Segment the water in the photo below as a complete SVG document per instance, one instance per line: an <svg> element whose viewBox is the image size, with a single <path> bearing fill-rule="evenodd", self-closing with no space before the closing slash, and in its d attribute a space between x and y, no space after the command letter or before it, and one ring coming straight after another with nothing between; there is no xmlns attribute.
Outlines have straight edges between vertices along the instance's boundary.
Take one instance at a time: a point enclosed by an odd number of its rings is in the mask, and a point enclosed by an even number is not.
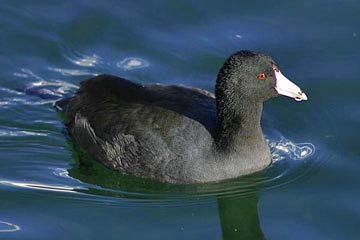
<svg viewBox="0 0 360 240"><path fill-rule="evenodd" d="M264 239L358 239L360 235L359 144L360 95L359 40L360 33L358 12L360 5L358 1L281 1L273 2L255 1L155 1L35 1L13 1L2 1L0 8L0 77L0 239ZM143 83L161 83L190 85L213 91L217 71L227 56L241 48L263 51L274 57L285 74L305 90L310 101L298 103L290 99L279 98L268 101L265 105L263 127L273 154L274 164L262 172L240 178L214 183L181 186L158 183L117 174L97 164L84 168L78 165L83 154L68 143L60 116L51 105L55 100L72 94L83 80L101 73L119 75Z"/></svg>

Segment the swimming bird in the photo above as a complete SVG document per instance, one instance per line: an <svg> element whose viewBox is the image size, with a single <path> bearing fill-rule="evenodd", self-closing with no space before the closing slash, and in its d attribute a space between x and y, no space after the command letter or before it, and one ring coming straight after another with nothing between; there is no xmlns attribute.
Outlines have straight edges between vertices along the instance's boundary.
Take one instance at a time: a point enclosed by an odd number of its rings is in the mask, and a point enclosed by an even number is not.
<svg viewBox="0 0 360 240"><path fill-rule="evenodd" d="M239 51L229 57L219 71L216 82L215 95L202 89L172 85L145 85L132 82L123 78L109 75L99 75L81 83L79 90L71 97L57 101L56 106L64 112L67 119L67 128L70 135L87 153L107 167L122 173L169 183L196 183L214 181L237 177L259 171L267 167L271 162L271 154L260 125L263 101L282 94L300 101L308 98L302 90L283 75L272 58L262 53L251 51Z"/></svg>

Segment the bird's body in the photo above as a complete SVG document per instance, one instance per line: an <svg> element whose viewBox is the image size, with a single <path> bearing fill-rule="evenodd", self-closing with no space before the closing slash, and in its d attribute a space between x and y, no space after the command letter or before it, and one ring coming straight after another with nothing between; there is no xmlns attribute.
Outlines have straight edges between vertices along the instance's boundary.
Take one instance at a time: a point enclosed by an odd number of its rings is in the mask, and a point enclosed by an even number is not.
<svg viewBox="0 0 360 240"><path fill-rule="evenodd" d="M220 96L230 90L237 90L235 85L230 89L228 85L222 86L219 73L217 85L217 98L212 94L204 90L180 86L150 85L146 86L134 83L122 78L106 75L100 75L82 83L80 88L75 96L60 101L56 104L63 109L68 119L68 129L71 135L80 146L96 159L108 167L121 172L164 182L179 183L190 183L214 181L240 176L263 169L271 162L270 152L261 130L260 123L262 108L262 101L257 98L253 99L245 94L238 96L233 100ZM269 95L276 95L275 89L269 87ZM229 74L227 69L223 67L223 72Z"/></svg>

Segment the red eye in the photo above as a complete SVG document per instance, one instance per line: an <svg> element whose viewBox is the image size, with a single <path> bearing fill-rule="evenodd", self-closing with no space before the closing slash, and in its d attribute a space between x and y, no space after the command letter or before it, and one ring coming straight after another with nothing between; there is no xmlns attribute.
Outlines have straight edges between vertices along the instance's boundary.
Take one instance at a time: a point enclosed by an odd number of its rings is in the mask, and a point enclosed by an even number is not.
<svg viewBox="0 0 360 240"><path fill-rule="evenodd" d="M257 78L260 80L264 80L266 78L266 74L262 73L261 73L257 75Z"/></svg>

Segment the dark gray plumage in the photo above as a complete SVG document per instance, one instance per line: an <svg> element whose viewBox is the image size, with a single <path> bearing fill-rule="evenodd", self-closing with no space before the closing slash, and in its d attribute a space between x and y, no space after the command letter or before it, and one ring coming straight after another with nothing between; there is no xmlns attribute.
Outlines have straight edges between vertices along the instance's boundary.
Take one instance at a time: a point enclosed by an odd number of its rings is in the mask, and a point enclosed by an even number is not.
<svg viewBox="0 0 360 240"><path fill-rule="evenodd" d="M96 159L108 167L124 173L170 183L189 183L215 181L239 176L261 170L270 164L271 160L270 152L261 130L260 121L263 101L277 95L273 74L275 63L271 58L263 54L249 51L241 51L229 57L220 71L217 78L215 95L200 89L177 86L153 85L140 85L118 77L106 75L97 76L82 83L75 96L57 102L58 106L63 109L69 121L68 128L70 134L80 146ZM256 77L260 73L266 73L266 79L260 80Z"/></svg>

